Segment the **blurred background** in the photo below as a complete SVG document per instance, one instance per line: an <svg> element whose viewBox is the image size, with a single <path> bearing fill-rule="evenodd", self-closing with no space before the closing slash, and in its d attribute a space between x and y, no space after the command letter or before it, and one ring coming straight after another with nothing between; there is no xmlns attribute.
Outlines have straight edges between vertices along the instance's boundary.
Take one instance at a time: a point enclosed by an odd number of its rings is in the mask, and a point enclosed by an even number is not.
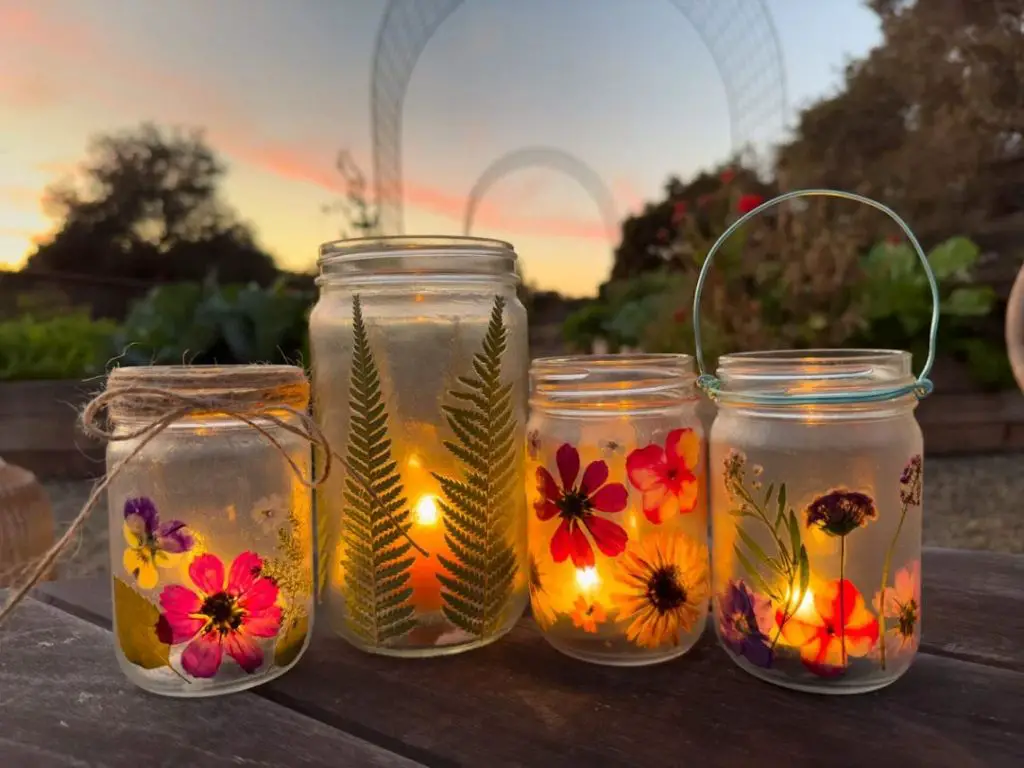
<svg viewBox="0 0 1024 768"><path fill-rule="evenodd" d="M0 425L0 454L48 479L99 474L97 447L82 441L69 415L109 364L307 360L305 332L319 242L372 234L473 234L510 240L520 252L534 356L601 350L692 351L692 285L710 245L739 215L783 190L824 186L860 192L892 206L918 234L941 284L943 321L936 393L919 411L931 453L982 454L1024 450L1024 415L1001 335L1009 288L1024 256L1024 0L595 0L554 3L543 0L180 0L174 4L121 0L0 0ZM773 209L732 237L719 256L701 308L710 355L741 349L865 346L910 349L921 364L930 309L926 280L898 229L877 212L844 202L818 200ZM999 527L953 544L1024 548L1024 529ZM998 476L974 479L1018 495ZM963 472L1001 472L990 460Z"/></svg>

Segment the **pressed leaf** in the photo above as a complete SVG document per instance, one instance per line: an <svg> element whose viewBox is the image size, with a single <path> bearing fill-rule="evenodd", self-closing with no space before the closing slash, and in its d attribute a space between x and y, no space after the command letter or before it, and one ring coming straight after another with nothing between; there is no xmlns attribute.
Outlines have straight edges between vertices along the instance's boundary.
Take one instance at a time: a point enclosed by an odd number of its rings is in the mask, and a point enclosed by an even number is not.
<svg viewBox="0 0 1024 768"><path fill-rule="evenodd" d="M778 600L779 598L776 592L767 583L761 574L751 563L743 553L739 546L735 544L734 549L738 559L744 569L759 591L770 596L774 600Z"/></svg>
<svg viewBox="0 0 1024 768"><path fill-rule="evenodd" d="M169 666L170 646L160 641L157 635L157 624L160 619L160 611L156 606L115 575L113 590L115 625L119 647L126 660L145 669L154 669Z"/></svg>
<svg viewBox="0 0 1024 768"><path fill-rule="evenodd" d="M309 628L309 620L307 615L301 615L292 620L288 628L279 638L275 646L274 662L276 666L283 667L288 666L296 660L304 648Z"/></svg>
<svg viewBox="0 0 1024 768"><path fill-rule="evenodd" d="M789 526L791 553L795 555L801 548L801 540L798 520L793 510L789 510Z"/></svg>
<svg viewBox="0 0 1024 768"><path fill-rule="evenodd" d="M762 506L766 508L770 504L774 491L774 483L769 485L765 494L764 501Z"/></svg>
<svg viewBox="0 0 1024 768"><path fill-rule="evenodd" d="M799 594L801 602L806 593L809 583L810 573L809 560L806 548L801 544L799 551Z"/></svg>
<svg viewBox="0 0 1024 768"><path fill-rule="evenodd" d="M368 644L378 645L407 633L415 624L409 584L414 557L409 554L411 544L406 535L411 524L404 491L388 437L388 415L381 391L380 380L362 314L360 299L357 294L353 299L353 346L349 395L351 415L345 464L348 474L344 496L347 503L342 520L341 536L345 546L344 578L345 582L346 624L354 634Z"/></svg>
<svg viewBox="0 0 1024 768"><path fill-rule="evenodd" d="M502 356L506 348L508 332L503 319L504 299L496 296L491 318L481 349L472 359L472 375L457 377L459 387L447 393L448 399L461 405L446 405L443 409L455 439L443 443L461 466L461 479L435 474L446 499L441 503L446 542L454 557L438 557L446 572L437 575L442 587L443 613L453 625L477 637L490 637L502 627L518 568L515 551L507 540L509 501L521 485L516 424L510 385L502 383Z"/></svg>
<svg viewBox="0 0 1024 768"><path fill-rule="evenodd" d="M737 526L736 530L738 535L742 541L750 551L753 556L770 567L778 571L781 575L785 575L785 571L780 568L767 554L763 549L741 526Z"/></svg>
<svg viewBox="0 0 1024 768"><path fill-rule="evenodd" d="M784 483L780 486L777 501L777 512L775 526L776 531L785 516L787 499L787 493L786 484Z"/></svg>

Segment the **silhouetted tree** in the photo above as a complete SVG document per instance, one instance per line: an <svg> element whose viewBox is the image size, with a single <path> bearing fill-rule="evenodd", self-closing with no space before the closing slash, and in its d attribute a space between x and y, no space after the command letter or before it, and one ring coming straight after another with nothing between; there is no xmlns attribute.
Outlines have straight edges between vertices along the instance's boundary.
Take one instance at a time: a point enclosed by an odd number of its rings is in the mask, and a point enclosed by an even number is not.
<svg viewBox="0 0 1024 768"><path fill-rule="evenodd" d="M159 281L199 280L214 271L221 283L254 281L265 286L278 274L272 258L255 243L251 228L238 220L234 212L220 200L217 189L226 169L198 131L162 130L148 123L128 132L97 137L91 144L89 154L74 177L50 186L45 203L48 214L63 221L58 231L29 257L27 271L55 271Z"/></svg>

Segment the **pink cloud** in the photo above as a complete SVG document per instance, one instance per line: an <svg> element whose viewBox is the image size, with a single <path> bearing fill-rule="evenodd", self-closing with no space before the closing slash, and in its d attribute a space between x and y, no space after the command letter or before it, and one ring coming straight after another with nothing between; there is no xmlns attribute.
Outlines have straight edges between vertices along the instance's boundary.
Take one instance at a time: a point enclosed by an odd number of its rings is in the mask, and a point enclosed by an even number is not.
<svg viewBox="0 0 1024 768"><path fill-rule="evenodd" d="M188 106L189 111L202 117L214 146L236 160L285 179L312 184L334 195L344 193L344 181L334 169L334 151L327 155L304 146L262 135L253 127L257 122L207 83L196 83L178 75L148 68L141 62L129 59L115 47L104 43L89 27L41 10L45 3L34 7L0 7L0 49L18 45L31 48L34 54L75 63L88 62L93 71L98 70L117 77L122 92L126 85L161 92L169 103ZM523 217L510 214L507 209L483 199L476 210L475 228L533 235L605 240L608 236L598 216L591 221L557 217ZM40 73L6 73L0 80L0 95L11 106L28 108L48 106L61 97L57 84ZM405 206L462 222L467 202L465 194L406 179L403 188ZM115 90L89 94L91 98L117 99ZM62 174L69 169L61 163L46 170ZM92 84L106 81L94 75L89 78Z"/></svg>

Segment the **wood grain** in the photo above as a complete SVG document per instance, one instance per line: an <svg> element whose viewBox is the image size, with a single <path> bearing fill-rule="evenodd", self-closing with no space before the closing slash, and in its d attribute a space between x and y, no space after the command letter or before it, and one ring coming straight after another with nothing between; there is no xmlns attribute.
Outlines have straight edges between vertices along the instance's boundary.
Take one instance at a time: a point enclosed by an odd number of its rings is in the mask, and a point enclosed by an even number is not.
<svg viewBox="0 0 1024 768"><path fill-rule="evenodd" d="M102 766L116 768L256 765L269 768L372 766L383 768L410 768L419 765L248 692L214 699L188 700L150 696L129 683L116 666L109 632L55 608L29 599L0 633L0 765L7 767Z"/></svg>
<svg viewBox="0 0 1024 768"><path fill-rule="evenodd" d="M967 768L1024 765L1024 673L1024 585L1024 557L930 549L924 556L924 645L908 675L886 690L862 696L826 697L793 693L755 680L730 662L709 633L688 656L661 666L628 670L592 666L568 659L549 647L530 620L524 620L508 637L488 648L448 659L401 661L365 655L321 631L297 669L259 690L260 695L377 744L403 744L403 751L429 764L480 766L646 766L677 765L774 767L893 765ZM58 583L44 587L52 598L97 616L109 616L108 586Z"/></svg>

